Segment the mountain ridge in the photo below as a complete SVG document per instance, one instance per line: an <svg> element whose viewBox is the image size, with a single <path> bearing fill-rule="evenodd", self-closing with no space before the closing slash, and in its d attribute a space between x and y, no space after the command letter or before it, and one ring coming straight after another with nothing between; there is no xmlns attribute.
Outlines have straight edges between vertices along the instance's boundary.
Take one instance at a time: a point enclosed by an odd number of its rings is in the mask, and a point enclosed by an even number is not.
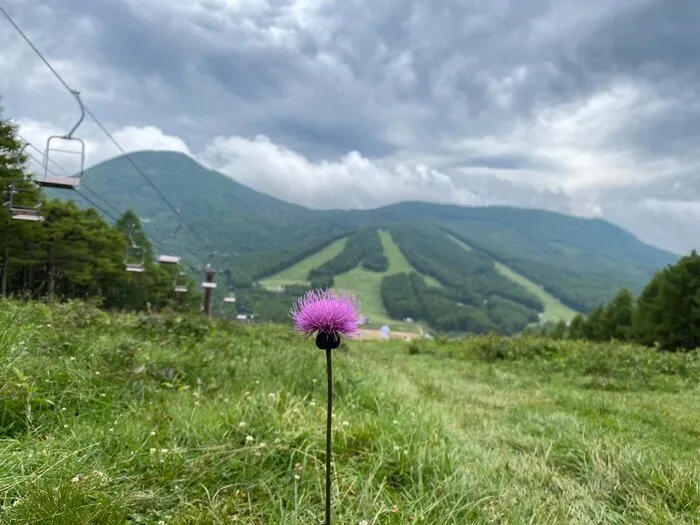
<svg viewBox="0 0 700 525"><path fill-rule="evenodd" d="M403 231L403 250L409 250L424 227L436 228L430 235L434 242L441 242L434 232L439 230L460 240L493 261L503 264L541 286L568 306L584 312L610 299L621 286L639 292L656 270L677 260L678 255L645 243L630 232L604 219L577 217L551 211L505 206L476 207L408 201L371 209L323 210L312 209L264 194L228 176L204 166L186 153L161 151L138 151L129 155L182 214L183 219L203 236L216 251L231 256L222 264L238 287L274 274L340 238L366 228ZM200 268L213 257L188 228L178 228L172 212L123 156L103 161L85 171L84 184L122 212L131 207L143 220L146 230L162 242L162 249L181 254L192 268ZM81 206L90 206L77 195L71 195Z"/></svg>
<svg viewBox="0 0 700 525"><path fill-rule="evenodd" d="M337 214L370 214L374 212L386 215L402 208L412 208L401 215L409 215L415 213L415 208L448 210L457 213L462 213L466 210L490 210L494 212L506 211L516 213L521 212L531 218L539 215L544 217L586 222L590 224L598 223L619 233L628 238L676 258L680 255L646 242L642 240L631 232L612 222L600 217L582 217L544 209L499 205L477 206L435 203L416 200L409 200L371 208L358 208L346 209L334 208L324 209L312 208L276 197L254 189L249 186L230 176L206 166L190 155L183 152L167 150L141 150L129 153L132 158L138 159L154 155L159 157L158 162L167 156L176 159L183 159L190 163L194 169L204 170L211 174L231 182L246 193L246 197L258 198L262 197L266 200L275 202L290 209L301 210L312 213ZM85 174L86 178L96 172L102 172L105 166L110 165L122 159L126 162L125 156L118 156L102 161L87 169ZM152 168L141 171L153 174Z"/></svg>

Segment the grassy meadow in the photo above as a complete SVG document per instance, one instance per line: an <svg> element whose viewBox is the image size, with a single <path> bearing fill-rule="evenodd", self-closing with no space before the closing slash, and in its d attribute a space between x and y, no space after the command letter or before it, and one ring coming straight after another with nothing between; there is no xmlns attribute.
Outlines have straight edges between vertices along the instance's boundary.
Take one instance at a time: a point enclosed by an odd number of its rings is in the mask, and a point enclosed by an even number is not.
<svg viewBox="0 0 700 525"><path fill-rule="evenodd" d="M109 315L80 302L56 306L0 301L0 404L0 523L67 525L98 524L313 524L322 520L324 463L325 373L323 353L285 327L234 325L193 316ZM334 524L688 524L700 522L700 393L700 358L697 353L661 353L633 346L486 336L459 341L412 342L349 342L335 352L334 485Z"/></svg>

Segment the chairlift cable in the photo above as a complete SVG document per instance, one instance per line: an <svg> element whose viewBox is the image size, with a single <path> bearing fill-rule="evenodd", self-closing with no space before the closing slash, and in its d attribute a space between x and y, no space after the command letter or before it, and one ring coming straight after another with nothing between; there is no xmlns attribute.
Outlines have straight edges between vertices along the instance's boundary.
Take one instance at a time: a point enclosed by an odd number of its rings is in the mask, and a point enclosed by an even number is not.
<svg viewBox="0 0 700 525"><path fill-rule="evenodd" d="M124 264L127 272L141 272L145 271L145 251L144 247L134 242L131 232L127 232L128 242L126 249ZM181 258L177 257L177 269L173 279L172 290L177 294L190 292L186 275L179 263ZM98 204L91 198L74 187L75 192L96 209L101 212L115 223L119 220ZM30 159L39 164L38 159L30 153L24 153L27 147L31 147L40 155L42 154L41 150L21 136L20 138L24 143L18 155L18 161L23 153ZM87 260L84 255L64 248L64 250L68 256L83 260ZM118 210L95 192L83 186L83 189L87 189L110 206L120 215ZM128 257L135 254L141 258L138 263L129 262ZM154 237L147 235L152 244L163 246L161 242ZM54 163L57 167L65 172L68 171L61 165L54 161ZM12 204L12 192L10 198L10 204ZM35 182L27 178L28 182ZM21 163L19 166L21 171ZM16 191L11 189L13 193Z"/></svg>
<svg viewBox="0 0 700 525"><path fill-rule="evenodd" d="M81 184L81 188L88 191L94 196L101 201L118 215L122 215L122 213L114 206L83 183ZM88 202L112 220L116 222L116 219L102 208L95 203L82 193L76 189L75 191ZM41 156L43 156L43 152L35 145L23 137L19 134L17 134L18 138L24 142L28 146L36 151ZM70 176L70 172L62 165L53 159L49 159L50 162L64 173ZM42 162L32 155L28 153L26 155L40 165Z"/></svg>
<svg viewBox="0 0 700 525"><path fill-rule="evenodd" d="M80 188L89 192L97 199L104 203L109 208L119 217L124 213L120 211L104 197L83 183ZM75 191L87 202L114 222L117 223L117 219L94 201L86 195L76 189ZM168 251L164 241L151 234L148 234L148 239L162 251ZM42 150L19 134L16 135L29 147L36 151L39 156L43 156ZM64 173L69 174L70 172L62 165L51 158L51 163ZM39 165L42 164L40 160L30 153L25 153L29 158Z"/></svg>
<svg viewBox="0 0 700 525"><path fill-rule="evenodd" d="M188 223L182 217L179 210L170 202L136 163L130 155L123 148L113 136L86 105L82 104L85 111L88 114L134 168L148 183L178 218L195 236L207 249L212 250L212 248L208 241ZM2 6L0 6L0 11L8 21L66 89L71 95L75 96L76 91L72 89L22 30Z"/></svg>

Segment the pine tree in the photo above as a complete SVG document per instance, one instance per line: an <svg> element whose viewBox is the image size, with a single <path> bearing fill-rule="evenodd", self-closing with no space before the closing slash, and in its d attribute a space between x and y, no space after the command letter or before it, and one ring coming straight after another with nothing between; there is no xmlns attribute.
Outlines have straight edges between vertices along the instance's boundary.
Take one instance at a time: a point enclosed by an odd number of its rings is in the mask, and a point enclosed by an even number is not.
<svg viewBox="0 0 700 525"><path fill-rule="evenodd" d="M621 341L627 341L631 339L632 335L632 322L634 303L634 299L630 291L623 288L603 310L601 330L606 339L613 339Z"/></svg>
<svg viewBox="0 0 700 525"><path fill-rule="evenodd" d="M38 235L41 230L41 225L37 223L15 220L11 218L9 207L10 199L13 203L32 207L40 201L40 191L30 182L31 178L25 172L26 155L22 154L22 146L17 136L17 125L9 121L0 118L0 203L4 205L0 209L0 296L5 297L14 277L23 280L18 269L18 264L12 265L12 260L18 260L27 256L28 247L26 240L34 235Z"/></svg>
<svg viewBox="0 0 700 525"><path fill-rule="evenodd" d="M682 258L675 264L667 267L655 275L639 297L633 318L634 336L638 342L648 345L656 345L669 350L700 348L700 256L694 251L689 255Z"/></svg>

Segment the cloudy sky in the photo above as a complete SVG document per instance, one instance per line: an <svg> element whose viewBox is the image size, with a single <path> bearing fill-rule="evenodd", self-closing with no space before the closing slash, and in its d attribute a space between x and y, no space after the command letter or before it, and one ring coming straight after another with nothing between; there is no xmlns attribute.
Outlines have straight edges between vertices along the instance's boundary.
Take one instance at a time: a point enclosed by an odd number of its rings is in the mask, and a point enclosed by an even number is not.
<svg viewBox="0 0 700 525"><path fill-rule="evenodd" d="M84 101L126 149L170 149L183 151L255 189L314 208L367 208L407 200L471 204L504 204L542 208L584 216L601 216L632 231L643 240L681 253L700 245L700 1L691 0L221 0L0 0L5 8L72 87L82 90ZM20 122L22 135L41 146L50 132L65 131L75 117L75 102L9 25L0 16L0 93L5 116ZM98 128L88 121L81 133L88 142L90 164L118 154Z"/></svg>

